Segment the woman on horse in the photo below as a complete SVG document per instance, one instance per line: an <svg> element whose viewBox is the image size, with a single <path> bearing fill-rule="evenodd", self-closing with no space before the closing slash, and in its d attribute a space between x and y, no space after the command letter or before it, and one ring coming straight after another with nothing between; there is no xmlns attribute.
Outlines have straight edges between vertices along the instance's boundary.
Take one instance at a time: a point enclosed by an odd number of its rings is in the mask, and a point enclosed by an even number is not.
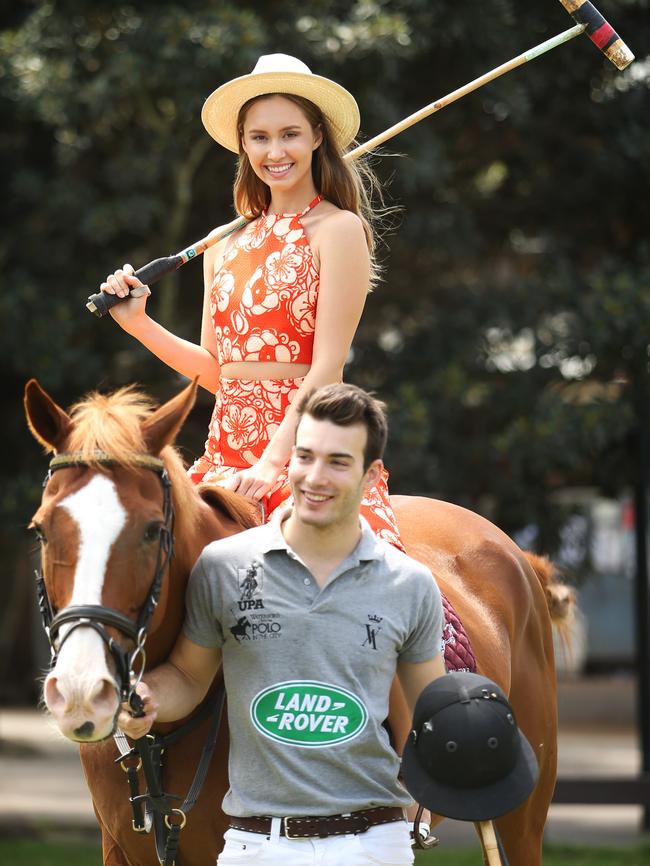
<svg viewBox="0 0 650 866"><path fill-rule="evenodd" d="M295 409L304 395L320 386L339 381L371 286L376 277L372 217L364 177L370 178L368 171L342 158L359 129L359 111L354 97L337 83L312 73L304 63L286 54L261 56L252 73L227 82L207 97L201 119L213 139L240 156L233 194L236 211L250 220L246 226L207 250L204 256L205 291L200 345L187 343L151 319L145 310L148 291L112 308L111 315L123 328L173 369L189 378L199 377L199 383L217 397L203 454L189 470L193 481L216 481L235 492L264 503L267 514L289 496L286 474L297 422ZM385 475L364 501L362 512L378 535L403 549L389 500ZM101 290L123 296L142 285L128 264L102 282Z"/></svg>

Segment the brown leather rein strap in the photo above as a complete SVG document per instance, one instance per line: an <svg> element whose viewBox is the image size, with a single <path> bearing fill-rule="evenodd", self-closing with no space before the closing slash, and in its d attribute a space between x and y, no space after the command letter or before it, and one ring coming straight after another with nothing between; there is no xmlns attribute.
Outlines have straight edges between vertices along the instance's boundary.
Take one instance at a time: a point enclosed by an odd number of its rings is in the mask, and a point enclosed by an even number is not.
<svg viewBox="0 0 650 866"><path fill-rule="evenodd" d="M405 821L404 810L398 807L378 807L376 808L329 816L281 817L279 835L292 839L316 837L324 838L330 836L363 833L373 826L401 821ZM270 836L273 818L269 817L233 817L230 821L231 828Z"/></svg>

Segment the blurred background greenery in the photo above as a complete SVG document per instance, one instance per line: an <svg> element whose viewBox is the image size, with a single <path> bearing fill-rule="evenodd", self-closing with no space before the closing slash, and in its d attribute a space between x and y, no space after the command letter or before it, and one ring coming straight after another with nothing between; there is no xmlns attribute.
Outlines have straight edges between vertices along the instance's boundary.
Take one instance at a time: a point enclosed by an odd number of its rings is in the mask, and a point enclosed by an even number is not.
<svg viewBox="0 0 650 866"><path fill-rule="evenodd" d="M597 5L638 56L628 71L618 72L584 35L480 90L400 136L373 162L401 214L383 245L384 281L370 297L345 378L374 390L389 403L392 426L388 461L393 492L435 495L480 511L542 552L557 553L571 505L557 495L565 489L587 488L614 500L630 489L638 469L634 444L646 434L644 412L648 389L650 105L649 0L599 0ZM38 499L46 461L26 430L20 403L25 380L33 375L65 406L89 390L136 381L161 400L171 396L182 383L111 323L92 318L83 304L107 273L128 261L136 266L177 251L233 217L231 191L235 160L206 136L199 119L202 102L217 84L250 71L260 53L290 52L354 92L362 112L362 138L369 138L411 112L573 24L557 0L462 0L305 0L106 2L100 0L0 3L0 158L2 233L0 248L4 446L1 450L0 537L5 574L0 590L0 700L33 700L34 651L28 645L34 623L27 524ZM193 263L154 287L150 312L184 337L198 337L202 289L201 264ZM188 460L200 453L211 409L210 394L203 394L179 441Z"/></svg>

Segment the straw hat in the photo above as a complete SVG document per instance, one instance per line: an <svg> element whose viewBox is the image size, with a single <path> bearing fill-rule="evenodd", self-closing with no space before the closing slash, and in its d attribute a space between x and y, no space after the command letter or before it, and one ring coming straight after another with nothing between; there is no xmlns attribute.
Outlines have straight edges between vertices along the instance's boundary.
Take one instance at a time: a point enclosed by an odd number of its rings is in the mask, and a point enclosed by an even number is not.
<svg viewBox="0 0 650 866"><path fill-rule="evenodd" d="M239 140L236 126L240 109L250 98L271 93L285 93L304 97L318 106L330 123L334 134L341 148L345 148L355 137L360 125L359 109L353 96L344 88L330 79L313 74L306 64L294 57L284 54L271 54L260 57L251 73L234 79L217 88L205 101L201 115L202 122L210 135L219 143L235 153L239 153Z"/></svg>

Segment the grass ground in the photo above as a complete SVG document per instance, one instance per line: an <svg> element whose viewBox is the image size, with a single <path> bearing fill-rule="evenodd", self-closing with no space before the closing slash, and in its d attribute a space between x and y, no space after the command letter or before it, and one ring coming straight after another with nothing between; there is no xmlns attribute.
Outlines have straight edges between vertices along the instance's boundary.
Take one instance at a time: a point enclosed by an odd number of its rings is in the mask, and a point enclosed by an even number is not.
<svg viewBox="0 0 650 866"><path fill-rule="evenodd" d="M15 866L101 866L101 856L98 845L94 842L83 841L71 842L28 840L23 839L9 840L0 839L0 863ZM557 846L547 849L544 856L544 866L648 866L650 862L650 842L638 847L621 849L564 847ZM442 848L418 854L415 866L483 866L479 848L467 850Z"/></svg>

